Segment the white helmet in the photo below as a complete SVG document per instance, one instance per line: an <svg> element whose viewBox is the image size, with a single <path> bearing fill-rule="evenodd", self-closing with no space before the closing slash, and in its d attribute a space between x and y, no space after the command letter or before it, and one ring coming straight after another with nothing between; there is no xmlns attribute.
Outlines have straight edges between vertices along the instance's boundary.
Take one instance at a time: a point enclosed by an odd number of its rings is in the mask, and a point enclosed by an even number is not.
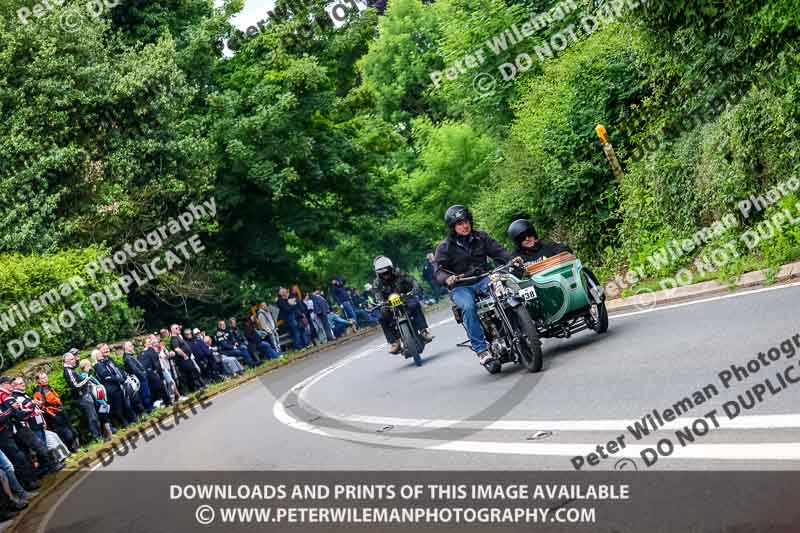
<svg viewBox="0 0 800 533"><path fill-rule="evenodd" d="M385 271L394 269L392 261L388 257L382 256L377 256L373 262L373 268L375 272L379 275Z"/></svg>

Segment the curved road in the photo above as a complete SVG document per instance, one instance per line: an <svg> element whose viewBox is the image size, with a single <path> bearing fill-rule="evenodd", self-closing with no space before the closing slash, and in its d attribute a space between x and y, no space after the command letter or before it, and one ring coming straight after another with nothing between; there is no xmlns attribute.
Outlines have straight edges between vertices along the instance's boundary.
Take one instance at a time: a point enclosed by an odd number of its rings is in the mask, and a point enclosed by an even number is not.
<svg viewBox="0 0 800 533"><path fill-rule="evenodd" d="M106 530L157 531L161 512L190 521L192 508L161 511L159 505L172 505L166 490L176 481L209 482L210 470L233 483L252 478L257 483L280 480L289 469L298 480L327 471L414 470L552 471L551 479L564 483L577 462L584 471L631 470L800 470L800 335L797 313L800 282L612 316L608 334L583 332L568 340L544 339L545 364L542 373L529 374L511 364L495 377L481 368L471 351L456 346L466 335L444 311L429 317L437 339L427 347L422 368L387 352L380 334L317 354L214 398L211 405L155 438L94 471L103 472L57 490L26 516L21 531ZM640 513L631 519L631 507L616 507L622 521L612 524L616 531L685 530L712 517L743 523L761 512L762 525L797 507L780 500L797 481L785 474L756 480L694 474L695 483L684 482L691 473L683 472L646 491L649 507L636 506ZM638 441L628 426L656 410L663 417L678 408L679 418ZM730 421L722 406L757 389L762 400ZM640 453L665 438L674 444L674 452L647 468ZM708 500L708 483L717 483L717 512L693 504ZM689 521L669 529L663 520L665 509L681 509L670 518ZM679 446L676 430L695 439ZM741 365L740 382L733 376L732 365ZM371 473L343 475L366 481ZM800 516L788 516L788 532ZM728 390L719 374L727 371ZM673 498L653 507L657 498ZM547 471L530 479L545 479Z"/></svg>
<svg viewBox="0 0 800 533"><path fill-rule="evenodd" d="M783 358L738 381L732 378L726 391L718 374L733 364L742 365L800 331L796 313L800 287L792 285L745 292L670 307L612 316L608 334L581 332L569 340L544 339L545 364L542 373L530 374L511 364L498 376L489 375L478 364L471 351L456 346L466 335L443 311L430 318L437 338L427 347L422 368L386 352L381 335L345 345L267 375L226 394L179 429L166 433L108 467L115 470L202 469L226 470L237 469L573 469L569 460L625 433L628 446L613 458L631 457L641 466L640 450L659 440L645 437L637 443L626 427L656 409L661 412L712 383L719 393L686 411L678 422L661 429L660 434L669 434L716 408L719 428L708 418L709 433L652 466L656 469L797 469L800 465L800 384L763 396L763 401L730 421L721 405L771 376L774 389L780 385L774 374L800 358ZM612 469L616 461L609 459L592 468Z"/></svg>

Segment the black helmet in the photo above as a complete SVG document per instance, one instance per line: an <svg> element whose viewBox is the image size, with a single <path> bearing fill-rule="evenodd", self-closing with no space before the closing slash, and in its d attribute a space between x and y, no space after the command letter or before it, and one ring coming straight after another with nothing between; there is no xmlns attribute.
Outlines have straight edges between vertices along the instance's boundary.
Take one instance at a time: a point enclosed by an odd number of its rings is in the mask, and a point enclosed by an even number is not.
<svg viewBox="0 0 800 533"><path fill-rule="evenodd" d="M454 205L448 208L445 214L444 219L447 226L452 230L456 223L465 220L469 221L471 225L473 222L472 214L468 208L460 204L458 205Z"/></svg>
<svg viewBox="0 0 800 533"><path fill-rule="evenodd" d="M538 235L535 229L528 219L518 219L511 223L507 232L510 239L516 243L519 243L526 235L532 235L538 240Z"/></svg>

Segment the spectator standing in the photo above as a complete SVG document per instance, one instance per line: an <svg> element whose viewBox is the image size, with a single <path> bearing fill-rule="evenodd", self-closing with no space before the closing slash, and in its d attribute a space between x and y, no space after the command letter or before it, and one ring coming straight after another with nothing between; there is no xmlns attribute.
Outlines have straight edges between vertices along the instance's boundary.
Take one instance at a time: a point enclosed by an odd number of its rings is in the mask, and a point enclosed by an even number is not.
<svg viewBox="0 0 800 533"><path fill-rule="evenodd" d="M323 321L316 312L316 308L311 294L306 294L304 303L308 312L308 318L311 322L313 324L316 335L315 339L315 343L325 344L328 340Z"/></svg>
<svg viewBox="0 0 800 533"><path fill-rule="evenodd" d="M167 349L164 341L159 341L158 345L159 361L159 365L161 366L165 389L170 397L170 403L186 400L188 398L181 395L177 385L176 378L177 371L172 363L176 353Z"/></svg>
<svg viewBox="0 0 800 533"><path fill-rule="evenodd" d="M90 377L81 377L77 364L77 360L74 353L71 351L64 354L64 377L86 418L88 428L93 438L97 440L102 439L100 420L95 405L95 401L90 389Z"/></svg>
<svg viewBox="0 0 800 533"><path fill-rule="evenodd" d="M137 418L131 407L129 399L127 397L124 386L125 382L125 377L123 373L111 359L107 355L107 345L101 345L101 347L92 352L92 358L95 363L94 368L95 375L100 382L106 389L111 410L112 415L119 427L124 427L136 421Z"/></svg>
<svg viewBox="0 0 800 533"><path fill-rule="evenodd" d="M154 334L148 336L145 341L145 349L139 357L139 360L146 373L153 406L155 408L171 404L171 399L170 392L166 389L159 353L159 341L157 336Z"/></svg>
<svg viewBox="0 0 800 533"><path fill-rule="evenodd" d="M436 269L435 259L433 253L428 253L422 269L422 275L424 280L430 285L434 300L438 303L441 297L443 290L441 286L436 279L435 275Z"/></svg>
<svg viewBox="0 0 800 533"><path fill-rule="evenodd" d="M134 350L134 346L132 342L128 341L123 344L123 360L125 371L130 374L136 376L140 384L138 394L140 400L146 412L149 413L152 411L153 407L148 378L146 370L135 355Z"/></svg>
<svg viewBox="0 0 800 533"><path fill-rule="evenodd" d="M314 312L321 322L326 337L328 341L333 341L335 338L328 316L331 312L330 306L320 289L316 289L312 295L311 298L314 308Z"/></svg>
<svg viewBox="0 0 800 533"><path fill-rule="evenodd" d="M279 311L279 320L283 320L289 328L292 336L292 345L295 350L299 350L305 347L303 331L301 331L302 325L301 321L302 313L299 308L297 298L290 295L289 290L282 286L279 290L277 304Z"/></svg>
<svg viewBox="0 0 800 533"><path fill-rule="evenodd" d="M200 375L199 369L192 357L192 353L191 348L186 338L187 334L191 338L191 332L187 327L183 332L182 336L180 326L174 323L171 327L172 336L170 343L171 350L175 352L174 360L177 367L189 392L194 392L201 389L205 386Z"/></svg>
<svg viewBox="0 0 800 533"><path fill-rule="evenodd" d="M38 403L43 412L47 426L57 433L63 442L74 452L79 448L78 434L71 422L67 414L64 410L62 401L56 390L49 386L49 378L46 372L40 372L37 376L37 385L33 391L33 397Z"/></svg>
<svg viewBox="0 0 800 533"><path fill-rule="evenodd" d="M9 376L1 376L0 381L0 408L4 412L10 412L8 422L13 425L13 439L16 443L17 447L35 454L40 466L38 474L43 475L62 469L54 463L47 449L45 441L31 429L31 423L35 421L35 412L32 399L24 404L21 397L16 396L12 387L14 379ZM45 423L42 417L41 426Z"/></svg>
<svg viewBox="0 0 800 533"><path fill-rule="evenodd" d="M342 318L355 321L357 318L350 296L344 285L344 281L338 278L334 278L332 282L332 294L334 299L341 308L345 316Z"/></svg>

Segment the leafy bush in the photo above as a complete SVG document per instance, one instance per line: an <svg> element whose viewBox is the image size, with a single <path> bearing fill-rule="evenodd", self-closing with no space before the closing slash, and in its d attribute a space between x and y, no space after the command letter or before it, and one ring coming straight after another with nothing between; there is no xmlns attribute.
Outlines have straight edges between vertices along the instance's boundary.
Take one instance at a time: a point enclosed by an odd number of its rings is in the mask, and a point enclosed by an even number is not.
<svg viewBox="0 0 800 533"><path fill-rule="evenodd" d="M103 308L95 309L89 297L112 283L116 278L109 274L98 275L96 280L86 272L85 266L103 255L103 251L95 247L78 250L69 250L49 255L32 255L8 254L0 255L0 345L6 366L10 366L13 360L10 343L32 329L38 332L41 342L33 347L26 347L20 358L25 359L35 356L61 354L72 346L82 346L103 341L113 341L133 333L141 318L141 311L130 307L125 297L110 301ZM72 280L71 286L78 287L77 278L86 284L73 291L62 291L61 295L67 295L46 306L37 314L33 314L29 320L22 321L11 310L12 306L24 301L27 305L53 289L58 289ZM76 311L74 327L65 327L71 320L58 315L77 303L85 318ZM45 322L55 323L55 327L49 329L42 327ZM9 317L17 318L9 322Z"/></svg>
<svg viewBox="0 0 800 533"><path fill-rule="evenodd" d="M597 142L595 127L598 123L613 125L623 117L625 109L637 99L641 81L634 67L637 55L638 36L620 25L596 33L563 53L557 60L546 63L541 77L531 79L524 85L509 139L504 147L504 159L495 167L493 185L484 189L477 209L483 221L496 233L504 233L512 218L520 214L528 215L543 232L567 240L587 257L600 258L604 249L616 243L617 207L617 183ZM612 129L612 139L624 154L625 138Z"/></svg>

